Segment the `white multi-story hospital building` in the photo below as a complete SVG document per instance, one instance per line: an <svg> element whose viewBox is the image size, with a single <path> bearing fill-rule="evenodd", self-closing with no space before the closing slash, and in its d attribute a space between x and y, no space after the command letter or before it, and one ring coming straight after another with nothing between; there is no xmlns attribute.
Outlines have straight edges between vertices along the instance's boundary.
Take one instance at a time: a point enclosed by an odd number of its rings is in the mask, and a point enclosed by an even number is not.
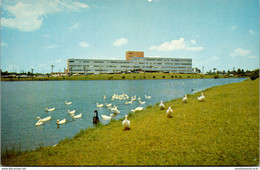
<svg viewBox="0 0 260 170"><path fill-rule="evenodd" d="M126 60L118 60L96 59L68 59L67 64L67 72L73 74L81 74L92 73L96 74L107 73L114 73L132 71L140 70L141 71L158 72L181 73L192 73L192 59L188 58L172 58L150 57L144 57L144 52L130 51L126 51Z"/></svg>

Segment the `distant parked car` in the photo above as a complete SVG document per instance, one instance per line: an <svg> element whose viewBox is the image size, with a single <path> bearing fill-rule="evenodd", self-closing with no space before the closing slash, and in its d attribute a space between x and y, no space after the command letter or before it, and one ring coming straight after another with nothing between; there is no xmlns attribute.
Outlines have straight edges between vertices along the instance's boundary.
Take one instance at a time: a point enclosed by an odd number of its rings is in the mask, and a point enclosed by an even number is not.
<svg viewBox="0 0 260 170"><path fill-rule="evenodd" d="M92 75L94 73L86 73L83 75Z"/></svg>

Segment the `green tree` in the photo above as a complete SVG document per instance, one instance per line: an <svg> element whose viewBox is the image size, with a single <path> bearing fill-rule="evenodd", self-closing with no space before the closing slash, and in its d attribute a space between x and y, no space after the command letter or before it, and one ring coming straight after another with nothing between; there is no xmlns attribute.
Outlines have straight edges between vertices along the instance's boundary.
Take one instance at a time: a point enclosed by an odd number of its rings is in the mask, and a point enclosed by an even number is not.
<svg viewBox="0 0 260 170"><path fill-rule="evenodd" d="M255 79L259 78L259 69L255 69L257 70L253 70L250 77L251 80L255 80Z"/></svg>
<svg viewBox="0 0 260 170"><path fill-rule="evenodd" d="M241 72L240 68L238 68L237 73L237 74L241 74Z"/></svg>

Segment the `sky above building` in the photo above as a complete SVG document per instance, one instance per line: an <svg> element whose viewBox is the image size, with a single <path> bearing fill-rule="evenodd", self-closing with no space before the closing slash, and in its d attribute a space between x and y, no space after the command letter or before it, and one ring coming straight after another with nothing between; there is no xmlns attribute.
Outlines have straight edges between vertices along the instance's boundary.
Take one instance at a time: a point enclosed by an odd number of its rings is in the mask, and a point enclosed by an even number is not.
<svg viewBox="0 0 260 170"><path fill-rule="evenodd" d="M55 72L62 71L67 67L67 59L72 58L99 59L117 59L124 60L126 51L144 51L144 57L192 58L192 67L201 69L204 65L204 72L217 68L219 71L236 69L253 70L259 68L259 0L72 0L1 0L1 71L27 72L34 68L34 73L51 73L51 64Z"/></svg>

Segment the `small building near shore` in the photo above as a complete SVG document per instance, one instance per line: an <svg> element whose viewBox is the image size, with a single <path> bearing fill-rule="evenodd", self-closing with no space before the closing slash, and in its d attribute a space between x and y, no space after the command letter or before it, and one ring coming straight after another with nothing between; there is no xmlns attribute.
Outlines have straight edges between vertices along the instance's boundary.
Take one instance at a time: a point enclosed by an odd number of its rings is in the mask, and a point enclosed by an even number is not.
<svg viewBox="0 0 260 170"><path fill-rule="evenodd" d="M51 76L56 77L60 76L64 76L66 74L63 72L53 72L52 71Z"/></svg>

